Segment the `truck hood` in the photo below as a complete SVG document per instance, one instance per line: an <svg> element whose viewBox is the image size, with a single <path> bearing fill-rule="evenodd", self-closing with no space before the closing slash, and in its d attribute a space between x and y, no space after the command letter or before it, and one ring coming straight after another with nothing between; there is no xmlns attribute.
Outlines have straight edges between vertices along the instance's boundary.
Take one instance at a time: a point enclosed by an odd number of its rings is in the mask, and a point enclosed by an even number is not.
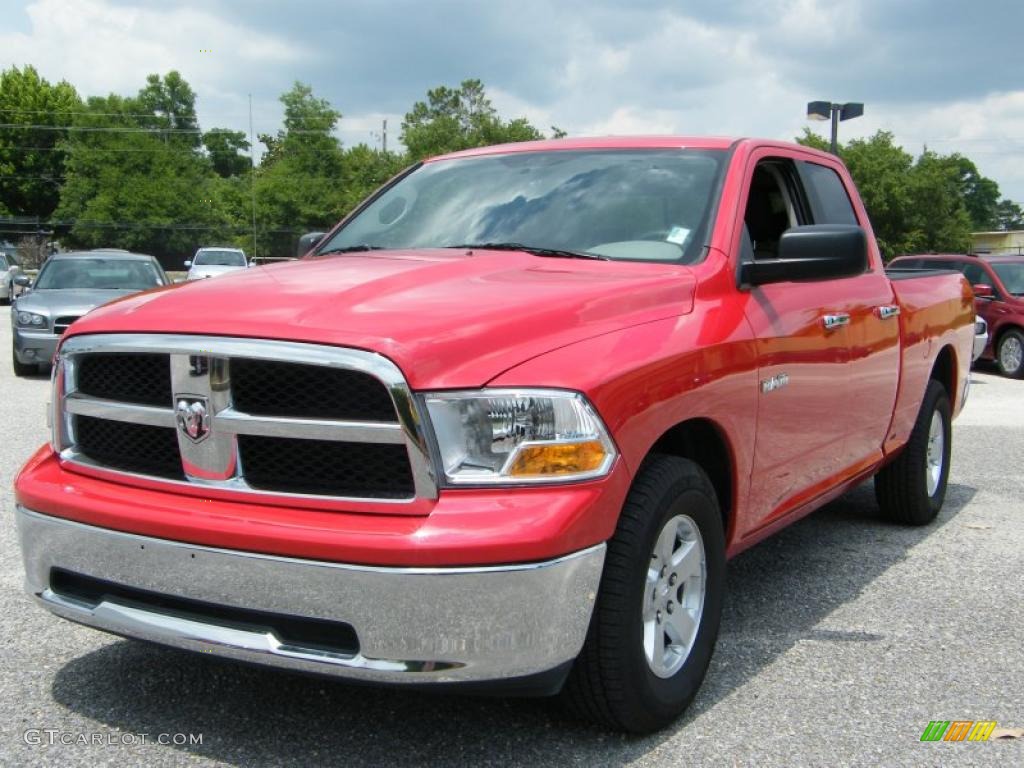
<svg viewBox="0 0 1024 768"><path fill-rule="evenodd" d="M685 314L692 310L695 280L691 269L679 265L545 258L521 252L433 249L349 254L252 268L211 280L194 281L122 299L92 313L74 325L73 334L127 332L206 334L302 341L359 348L384 354L400 366L414 389L481 386L508 368L553 349L630 326Z"/></svg>

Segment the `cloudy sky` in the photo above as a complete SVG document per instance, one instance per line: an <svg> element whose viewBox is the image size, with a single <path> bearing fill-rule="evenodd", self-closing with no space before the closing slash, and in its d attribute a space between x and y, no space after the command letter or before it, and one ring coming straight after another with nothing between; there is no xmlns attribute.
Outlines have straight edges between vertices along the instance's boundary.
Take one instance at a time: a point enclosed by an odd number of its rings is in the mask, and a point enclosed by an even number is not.
<svg viewBox="0 0 1024 768"><path fill-rule="evenodd" d="M137 92L147 73L178 69L197 91L202 126L248 129L248 94L252 93L256 133L277 130L282 113L276 97L300 79L344 113L339 135L346 144L379 142L381 120L389 120L389 141L397 139L402 115L433 86L479 77L504 117L525 116L540 127L556 125L575 135L672 132L793 138L806 124L823 133L828 127L804 120L807 100L863 101L866 116L841 125L841 137L849 138L887 129L914 155L924 147L968 155L1012 199L1024 202L1024 2L1020 0L676 0L270 0L183 2L172 0L0 0L0 66L33 64L50 80L68 79L84 95Z"/></svg>

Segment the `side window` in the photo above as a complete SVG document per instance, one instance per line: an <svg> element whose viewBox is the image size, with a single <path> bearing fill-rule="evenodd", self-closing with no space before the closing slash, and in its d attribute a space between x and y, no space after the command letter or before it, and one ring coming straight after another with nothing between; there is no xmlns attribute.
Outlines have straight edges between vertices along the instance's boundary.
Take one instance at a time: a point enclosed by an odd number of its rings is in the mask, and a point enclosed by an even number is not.
<svg viewBox="0 0 1024 768"><path fill-rule="evenodd" d="M830 168L810 162L801 162L801 167L814 212L814 221L818 224L858 224L851 201L838 173Z"/></svg>
<svg viewBox="0 0 1024 768"><path fill-rule="evenodd" d="M958 265L966 278L971 285L982 284L992 285L992 281L982 266L976 263L960 262Z"/></svg>
<svg viewBox="0 0 1024 768"><path fill-rule="evenodd" d="M779 160L766 160L758 163L752 175L744 219L746 232L749 236L755 259L776 258L778 253L778 243L784 231L800 223L802 207L798 198L790 163Z"/></svg>

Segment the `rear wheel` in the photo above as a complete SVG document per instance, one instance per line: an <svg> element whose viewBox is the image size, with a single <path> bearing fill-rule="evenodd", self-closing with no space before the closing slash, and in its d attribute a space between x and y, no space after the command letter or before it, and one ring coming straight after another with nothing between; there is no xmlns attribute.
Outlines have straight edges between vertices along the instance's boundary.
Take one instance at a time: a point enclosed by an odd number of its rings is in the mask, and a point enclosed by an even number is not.
<svg viewBox="0 0 1024 768"><path fill-rule="evenodd" d="M654 456L644 464L625 503L615 534L609 542L601 586L586 642L563 692L564 700L576 714L612 728L638 733L653 732L674 720L694 698L704 678L717 637L725 586L724 534L718 503L708 476L695 463L675 457Z"/></svg>
<svg viewBox="0 0 1024 768"><path fill-rule="evenodd" d="M1017 330L1009 330L1000 337L996 353L996 360L1001 373L1007 376L1017 378L1024 377L1024 333Z"/></svg>
<svg viewBox="0 0 1024 768"><path fill-rule="evenodd" d="M928 385L922 407L907 444L900 455L875 476L876 498L883 513L894 521L911 525L925 525L935 519L943 504L947 487L951 446L951 407L945 387L936 380L931 380Z"/></svg>

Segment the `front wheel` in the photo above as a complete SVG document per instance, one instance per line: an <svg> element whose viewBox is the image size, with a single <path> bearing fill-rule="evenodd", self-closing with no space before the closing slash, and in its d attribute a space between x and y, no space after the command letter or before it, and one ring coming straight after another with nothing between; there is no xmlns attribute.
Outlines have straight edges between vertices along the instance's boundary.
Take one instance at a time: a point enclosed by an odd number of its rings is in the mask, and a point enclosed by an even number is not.
<svg viewBox="0 0 1024 768"><path fill-rule="evenodd" d="M636 733L648 733L668 725L688 706L702 684L717 637L725 589L725 546L722 520L715 492L705 472L693 462L672 456L654 456L645 462L627 498L615 533L609 543L600 589L586 642L562 694L568 706L578 715L608 727Z"/></svg>
<svg viewBox="0 0 1024 768"><path fill-rule="evenodd" d="M930 380L922 406L907 444L899 456L875 476L876 498L884 515L897 522L912 525L924 525L934 520L943 504L947 487L951 449L951 405L945 387L936 380Z"/></svg>
<svg viewBox="0 0 1024 768"><path fill-rule="evenodd" d="M996 358L999 369L1003 375L1015 378L1024 377L1024 333L1017 330L1009 330L1000 337L996 353Z"/></svg>

